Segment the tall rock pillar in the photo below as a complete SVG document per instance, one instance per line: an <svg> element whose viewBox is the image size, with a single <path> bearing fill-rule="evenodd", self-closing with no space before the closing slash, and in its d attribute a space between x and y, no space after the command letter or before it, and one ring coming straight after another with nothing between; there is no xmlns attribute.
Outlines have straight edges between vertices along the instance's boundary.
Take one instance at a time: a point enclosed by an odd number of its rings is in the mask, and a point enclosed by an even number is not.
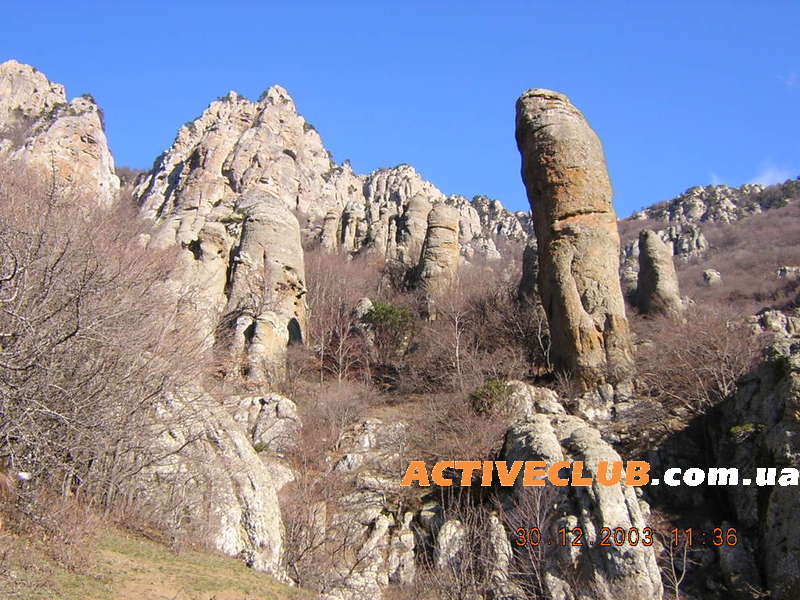
<svg viewBox="0 0 800 600"><path fill-rule="evenodd" d="M678 279L674 265L671 247L660 238L657 233L649 229L640 231L638 244L639 248L639 266L636 298L639 309L644 313L675 315L681 312L683 308L680 296Z"/></svg>
<svg viewBox="0 0 800 600"><path fill-rule="evenodd" d="M416 283L424 292L426 303L425 311L429 320L436 320L436 305L447 293L457 278L460 256L460 248L458 238L459 217L458 212L454 207L439 203L434 206L427 215L427 228L419 262L412 277L416 279Z"/></svg>
<svg viewBox="0 0 800 600"><path fill-rule="evenodd" d="M553 359L557 367L570 371L581 386L587 389L602 383L626 378L632 367L631 341L618 272L620 244L615 213L611 204L612 192L601 143L581 113L565 95L544 89L531 89L521 95L516 104L516 140L522 159L521 172L533 214L538 246L539 286L551 333Z"/></svg>

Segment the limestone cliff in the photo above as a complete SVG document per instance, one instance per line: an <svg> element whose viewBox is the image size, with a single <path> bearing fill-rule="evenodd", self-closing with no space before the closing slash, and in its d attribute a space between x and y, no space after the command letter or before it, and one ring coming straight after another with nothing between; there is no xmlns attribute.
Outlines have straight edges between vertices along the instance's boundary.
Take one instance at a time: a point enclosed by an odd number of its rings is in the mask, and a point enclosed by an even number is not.
<svg viewBox="0 0 800 600"><path fill-rule="evenodd" d="M0 156L11 164L19 163L53 182L55 191L63 197L75 197L104 206L111 206L119 191L119 180L114 172L114 162L107 143L101 111L91 96L85 95L68 102L63 86L50 82L45 75L30 66L11 60L0 64Z"/></svg>
<svg viewBox="0 0 800 600"><path fill-rule="evenodd" d="M201 116L182 127L171 147L160 156L134 193L144 214L164 224L157 242L191 244L207 222L221 222L229 217L238 196L249 191L267 189L298 217L301 232L305 240L318 240L323 247L352 254L368 251L409 268L416 266L425 236L426 210L444 200L458 208L461 252L467 258L500 258L495 241L500 239L525 240L531 228L525 213L511 213L495 200L445 195L407 164L380 169L366 175L355 174L348 163L337 165L326 150L317 131L299 113L285 89L274 85L254 103L233 92L211 103Z"/></svg>

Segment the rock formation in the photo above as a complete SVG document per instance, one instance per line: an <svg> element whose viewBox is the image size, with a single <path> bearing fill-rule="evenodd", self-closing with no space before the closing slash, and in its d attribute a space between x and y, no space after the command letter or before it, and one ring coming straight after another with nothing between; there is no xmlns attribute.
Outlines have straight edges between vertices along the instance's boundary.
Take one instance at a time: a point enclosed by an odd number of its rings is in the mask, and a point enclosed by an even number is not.
<svg viewBox="0 0 800 600"><path fill-rule="evenodd" d="M682 310L682 305L679 290L678 280L673 261L671 248L661 240L653 230L645 229L639 234L639 264L637 294L637 305L642 312L648 314L676 314Z"/></svg>
<svg viewBox="0 0 800 600"><path fill-rule="evenodd" d="M798 314L787 316L773 311L760 316L764 322L782 323L785 329L774 326L769 329L776 338L764 362L742 380L735 395L720 405L710 421L712 445L714 449L714 466L739 468L739 480L750 478L753 483L757 483L756 468L775 469L775 480L779 479L784 468L795 471L794 486L774 485L764 487L736 485L723 488L738 523L739 534L753 550L753 555L765 579L762 585L771 591L771 600L788 600L796 598L800 588L800 522L796 519L797 493L797 471L800 467L800 338L797 333Z"/></svg>
<svg viewBox="0 0 800 600"><path fill-rule="evenodd" d="M629 332L618 272L620 247L615 214L611 202L612 194L600 141L581 114L564 95L546 90L533 89L524 93L517 102L516 133L518 147L522 156L522 174L533 213L539 254L539 277L540 291L550 327L553 359L557 366L572 372L581 386L588 388L604 382L610 372L612 379L623 378L630 372L632 359Z"/></svg>
<svg viewBox="0 0 800 600"><path fill-rule="evenodd" d="M422 252L414 276L416 283L424 293L427 307L426 312L429 319L436 320L436 304L447 292L454 282L457 275L459 262L458 225L458 213L454 207L439 203L432 208L427 217L427 228Z"/></svg>
<svg viewBox="0 0 800 600"><path fill-rule="evenodd" d="M45 75L30 66L10 60L0 64L0 156L5 155L3 160L23 165L53 184L57 194L88 202L87 209L97 206L111 206L119 191L119 180L114 172L114 162L108 147L100 109L91 96L81 96L68 103L63 86L50 82Z"/></svg>
<svg viewBox="0 0 800 600"><path fill-rule="evenodd" d="M554 507L538 525L545 536L563 527L569 529L580 528L585 534L584 546L571 547L569 551L548 553L541 567L548 597L588 600L600 597L615 597L660 600L662 596L662 584L653 547L628 545L608 547L599 547L596 538L603 527L643 530L647 525L648 506L638 498L634 488L619 483L615 485L570 486L558 487L548 484L541 488L515 488L510 510L514 520L536 526L534 515L527 512L541 500ZM599 461L619 461L620 457L598 432L579 417L541 412L517 423L507 432L501 458L507 461L543 460L548 464L563 460L583 461L586 474L596 480ZM574 569L575 577L568 580L562 575ZM538 499L525 498L532 495L540 495Z"/></svg>
<svg viewBox="0 0 800 600"><path fill-rule="evenodd" d="M197 333L209 348L214 348L223 373L235 373L253 381L273 381L282 375L287 347L291 343L303 343L306 329L306 311L304 261L298 222L293 213L270 191L255 190L232 200L230 211L216 220L201 219L202 224L192 239L187 236L195 225L182 220L165 220L156 230L150 242L153 246L169 245L176 236L182 240L178 263L170 276L177 300L197 314Z"/></svg>
<svg viewBox="0 0 800 600"><path fill-rule="evenodd" d="M285 580L283 560L283 524L278 503L276 486L267 467L263 464L245 433L219 403L200 392L170 399L159 419L167 429L151 442L160 450L161 460L143 468L140 474L142 494L145 500L155 501L162 512L172 511L173 526L179 529L189 527L202 528L213 546L224 554L243 558L253 568ZM192 415L191 420L184 417L189 411Z"/></svg>
<svg viewBox="0 0 800 600"><path fill-rule="evenodd" d="M665 243L671 247L673 260L677 262L686 262L692 259L703 257L709 249L709 244L699 225L694 223L675 223L665 228L656 230L656 235ZM635 239L626 243L622 248L620 260L620 268L623 287L626 292L636 288L639 266L639 240Z"/></svg>
<svg viewBox="0 0 800 600"><path fill-rule="evenodd" d="M238 196L249 191L268 189L299 217L302 237L318 240L324 248L349 253L369 251L412 269L417 263L425 235L427 211L433 203L445 201L445 195L407 164L377 170L368 175L356 175L346 161L342 166L333 162L316 130L299 114L285 89L275 86L264 93L258 102L252 102L233 92L211 104L200 117L182 127L171 147L158 158L152 170L134 191L145 215L165 223L162 243L192 243L206 222L225 220ZM497 202L480 196L470 201L457 195L448 199L459 211L459 239L464 256L499 258L494 239L524 240L530 227L525 215L510 212Z"/></svg>
<svg viewBox="0 0 800 600"><path fill-rule="evenodd" d="M535 237L531 237L523 250L522 263L522 273L518 288L518 297L521 302L531 305L539 302L538 283L538 274L539 270L538 255L538 250Z"/></svg>
<svg viewBox="0 0 800 600"><path fill-rule="evenodd" d="M430 202L424 194L417 193L406 205L400 221L400 233L399 237L400 249L397 258L400 262L406 265L416 265L421 258L422 247L428 230L428 222L432 207Z"/></svg>
<svg viewBox="0 0 800 600"><path fill-rule="evenodd" d="M305 272L299 225L293 213L276 197L268 193L255 191L243 196L236 206L236 214L243 215L240 239L228 268L230 273L227 285L227 304L222 322L229 330L221 334L228 350L246 357L246 372L252 379L273 378L282 372L289 343L302 343L306 326Z"/></svg>

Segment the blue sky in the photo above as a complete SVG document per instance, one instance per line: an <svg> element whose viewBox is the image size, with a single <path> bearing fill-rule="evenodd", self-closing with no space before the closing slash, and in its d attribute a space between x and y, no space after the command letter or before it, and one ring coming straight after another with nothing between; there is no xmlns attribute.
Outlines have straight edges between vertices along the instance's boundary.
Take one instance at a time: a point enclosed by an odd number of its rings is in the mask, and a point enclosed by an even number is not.
<svg viewBox="0 0 800 600"><path fill-rule="evenodd" d="M527 209L514 139L514 102L530 86L564 91L584 113L603 140L620 215L677 195L692 185L777 181L800 175L800 3L796 2L450 2L244 2L98 3L76 2L13 2L4 6L0 61L11 57L35 66L66 87L70 97L90 91L104 109L110 143L118 165L147 167L171 142L180 125L200 114L209 102L233 89L253 99L275 82L288 88L302 114L316 126L337 161L349 158L358 173L406 162L446 193L490 195L513 209Z"/></svg>

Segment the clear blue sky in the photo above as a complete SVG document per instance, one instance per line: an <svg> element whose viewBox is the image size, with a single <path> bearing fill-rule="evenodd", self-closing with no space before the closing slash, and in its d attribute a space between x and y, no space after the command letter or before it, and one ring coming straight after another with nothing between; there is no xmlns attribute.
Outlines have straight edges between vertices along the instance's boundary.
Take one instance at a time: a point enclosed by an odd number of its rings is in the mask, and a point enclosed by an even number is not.
<svg viewBox="0 0 800 600"><path fill-rule="evenodd" d="M800 3L796 2L485 2L164 2L97 3L75 2L12 2L4 5L0 61L11 57L33 65L66 86L69 97L90 91L105 110L109 139L118 165L146 167L170 144L180 124L199 115L210 101L232 89L253 99L275 82L287 88L304 116L316 126L337 161L349 158L358 173L406 161L446 193L491 195L514 209L527 208L514 139L514 103L521 91L534 86L562 90L584 112L604 143L620 215L674 196L693 185L781 180L800 175Z"/></svg>

